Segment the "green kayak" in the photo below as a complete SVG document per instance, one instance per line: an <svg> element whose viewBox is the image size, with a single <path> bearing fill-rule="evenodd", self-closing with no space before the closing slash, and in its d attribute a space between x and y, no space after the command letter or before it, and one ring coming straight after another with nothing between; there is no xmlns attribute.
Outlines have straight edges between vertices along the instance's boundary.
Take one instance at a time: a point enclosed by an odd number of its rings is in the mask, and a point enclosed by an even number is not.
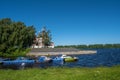
<svg viewBox="0 0 120 80"><path fill-rule="evenodd" d="M62 55L61 58L62 58L66 61L64 62L73 62L79 60L77 59L79 58L70 56Z"/></svg>

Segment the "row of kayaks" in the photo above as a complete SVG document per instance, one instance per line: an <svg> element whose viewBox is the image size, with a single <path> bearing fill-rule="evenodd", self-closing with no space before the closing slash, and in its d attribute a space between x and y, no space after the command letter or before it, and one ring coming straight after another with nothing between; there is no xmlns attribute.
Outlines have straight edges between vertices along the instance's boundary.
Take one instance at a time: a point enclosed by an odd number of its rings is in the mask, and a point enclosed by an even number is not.
<svg viewBox="0 0 120 80"><path fill-rule="evenodd" d="M61 65L67 62L73 62L79 60L77 59L79 58L70 56L64 55L60 55L62 56L58 56L51 58L52 57L42 56L38 57L34 59L30 58L23 57L19 57L16 59L12 60L8 58L6 59L0 58L0 65L2 65L2 67L13 66L18 68L21 69L28 66L29 67L31 67L35 64L49 63L56 64L60 64Z"/></svg>
<svg viewBox="0 0 120 80"><path fill-rule="evenodd" d="M53 58L52 58L45 56L37 57L39 58L35 61L37 62L41 62L39 63L44 62L50 62L62 60L61 61L63 60L65 62L73 62L78 60L78 57L74 57L65 55L60 55L62 56L57 56Z"/></svg>

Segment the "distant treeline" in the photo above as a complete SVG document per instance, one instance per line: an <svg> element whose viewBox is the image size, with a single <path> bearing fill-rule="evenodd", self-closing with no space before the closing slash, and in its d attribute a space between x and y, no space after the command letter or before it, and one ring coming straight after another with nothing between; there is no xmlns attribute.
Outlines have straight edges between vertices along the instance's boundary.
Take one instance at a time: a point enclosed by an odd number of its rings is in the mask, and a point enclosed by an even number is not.
<svg viewBox="0 0 120 80"><path fill-rule="evenodd" d="M104 48L120 48L120 44L94 44L90 45L63 45L65 46L61 45L54 47L57 48L71 48L84 49L90 49L95 48L93 49Z"/></svg>

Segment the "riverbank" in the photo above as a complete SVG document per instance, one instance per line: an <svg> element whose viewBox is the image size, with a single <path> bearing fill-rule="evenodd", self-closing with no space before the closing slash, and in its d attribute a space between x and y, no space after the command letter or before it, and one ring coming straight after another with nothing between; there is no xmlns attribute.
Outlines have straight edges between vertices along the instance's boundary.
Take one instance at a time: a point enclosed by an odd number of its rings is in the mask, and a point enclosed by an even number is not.
<svg viewBox="0 0 120 80"><path fill-rule="evenodd" d="M69 52L30 52L26 55L29 56L48 56L49 55L50 56L63 54L66 55L74 55L87 54L93 54L97 53L97 51L91 50L83 50L81 51L76 51L78 52L73 51Z"/></svg>
<svg viewBox="0 0 120 80"><path fill-rule="evenodd" d="M112 67L105 67L89 68L74 68L58 67L60 68L56 67L57 68L53 67L44 69L38 68L32 68L31 70L31 68L23 70L13 70L9 69L7 70L1 69L0 72L0 80L120 80L120 66L114 66Z"/></svg>
<svg viewBox="0 0 120 80"><path fill-rule="evenodd" d="M73 55L86 54L94 54L98 52L95 50L80 50L73 48L53 48L55 49L51 48L45 48L43 49L33 49L26 55L29 56L44 56L42 55L46 56L49 55L49 56L56 55L64 54L65 55Z"/></svg>

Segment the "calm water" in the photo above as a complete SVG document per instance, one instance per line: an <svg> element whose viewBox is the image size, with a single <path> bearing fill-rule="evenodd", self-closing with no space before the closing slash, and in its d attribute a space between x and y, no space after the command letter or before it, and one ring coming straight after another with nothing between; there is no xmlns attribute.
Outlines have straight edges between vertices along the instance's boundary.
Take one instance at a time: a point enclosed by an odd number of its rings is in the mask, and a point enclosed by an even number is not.
<svg viewBox="0 0 120 80"><path fill-rule="evenodd" d="M77 57L80 59L76 62L67 62L62 65L58 64L50 64L52 63L48 64L44 64L39 67L44 67L48 66L46 67L51 66L61 66L76 67L91 67L106 66L110 66L119 65L120 63L120 49L97 49L97 53L95 54L89 54L75 55L73 55Z"/></svg>
<svg viewBox="0 0 120 80"><path fill-rule="evenodd" d="M82 55L78 55L77 57L79 57L79 61L74 63L66 63L66 65L72 67L76 66L85 67L90 67L105 66L111 66L120 64L120 49L97 49L97 54L90 54L84 55L86 54Z"/></svg>
<svg viewBox="0 0 120 80"><path fill-rule="evenodd" d="M62 65L58 63L59 64L55 63L56 64L50 63L36 64L35 63L34 67L43 67L44 69L44 67L59 66L60 68L60 66L75 67L91 67L106 66L110 66L119 65L120 63L120 49L97 49L97 53L95 54L89 54L75 55L73 55L77 57L80 59L76 62L67 62L63 64ZM52 57L54 57L53 55Z"/></svg>

